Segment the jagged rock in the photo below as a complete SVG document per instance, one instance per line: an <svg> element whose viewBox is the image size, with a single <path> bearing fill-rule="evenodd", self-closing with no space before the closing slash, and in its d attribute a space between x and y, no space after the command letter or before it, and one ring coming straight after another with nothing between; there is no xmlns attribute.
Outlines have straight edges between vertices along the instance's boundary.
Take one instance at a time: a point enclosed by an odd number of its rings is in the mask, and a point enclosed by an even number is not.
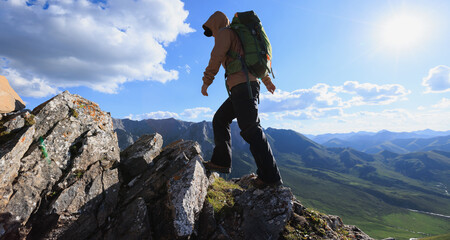
<svg viewBox="0 0 450 240"><path fill-rule="evenodd" d="M34 119L34 115L30 114L31 113L27 110L23 110L21 111L15 112L8 114L6 114L2 122L1 127L1 131L3 132L7 132L12 133L24 127L25 125L30 126L34 124L35 123Z"/></svg>
<svg viewBox="0 0 450 240"><path fill-rule="evenodd" d="M206 239L278 239L293 211L293 196L289 188L283 187L273 188L257 189L251 185L251 180L256 177L253 174L234 180L236 184L233 188L227 189L220 186L222 185L226 186L228 184L222 182L223 180L213 183L211 191L213 192L208 200L214 205L221 205L221 201L228 203L217 211L217 216L210 213L203 212L202 214L207 216L203 218L215 218L217 226L214 232L208 236L202 236ZM212 230L204 229L202 225L200 232L208 233ZM228 199L215 198L222 195L229 196ZM211 228L214 226L205 225L205 228Z"/></svg>
<svg viewBox="0 0 450 240"><path fill-rule="evenodd" d="M151 165L154 158L160 154L163 143L163 140L161 135L157 133L150 135L144 135L139 138L135 143L127 148L121 152L121 167L123 174L130 178L132 178L145 171L148 166Z"/></svg>
<svg viewBox="0 0 450 240"><path fill-rule="evenodd" d="M258 189L251 185L251 180L256 176L248 175L232 181L239 185L234 185L218 178L211 184L206 202L201 214L199 232L203 234L198 239L361 239L368 240L372 239L356 227L344 225L339 217L335 216L322 214L306 208L297 200L293 196L289 188L283 187ZM215 206L212 211L210 206Z"/></svg>
<svg viewBox="0 0 450 240"><path fill-rule="evenodd" d="M4 76L0 76L0 113L8 113L10 112L17 111L24 108L25 107L25 103L23 101L10 85L8 81Z"/></svg>
<svg viewBox="0 0 450 240"><path fill-rule="evenodd" d="M136 239L136 240L143 239L151 239L150 225L147 206L143 198L139 197L132 202L126 206L117 219L118 221L114 227L109 229L108 233L105 235L104 239L127 239L131 240Z"/></svg>
<svg viewBox="0 0 450 240"><path fill-rule="evenodd" d="M9 200L13 193L13 187L12 183L19 173L19 169L21 165L21 159L31 144L33 140L33 136L35 132L35 128L36 127L32 126L20 131L8 141L1 144L0 151L0 174L1 178L0 185L0 209L3 209L5 208L9 201ZM7 135L2 137L8 137ZM0 210L0 212L4 211Z"/></svg>
<svg viewBox="0 0 450 240"><path fill-rule="evenodd" d="M208 239L208 236L211 236L214 232L216 230L217 226L214 213L214 209L212 205L208 202L210 201L205 201L202 211L199 218L199 226L201 226L198 233L199 237L199 239Z"/></svg>
<svg viewBox="0 0 450 240"><path fill-rule="evenodd" d="M20 238L20 234L18 230L19 227L21 223L13 219L12 215L9 213L0 213L0 239L18 239Z"/></svg>
<svg viewBox="0 0 450 240"><path fill-rule="evenodd" d="M328 215L326 218L327 223L330 228L334 230L338 230L338 229L343 227L344 225L341 218L337 216L332 215Z"/></svg>
<svg viewBox="0 0 450 240"><path fill-rule="evenodd" d="M236 203L243 208L241 230L244 233L245 239L277 239L290 217L291 217L294 197L289 188L283 187L276 188L266 188L262 190L260 189L251 188L236 196ZM245 181L249 176L240 179L237 183L241 181Z"/></svg>
<svg viewBox="0 0 450 240"><path fill-rule="evenodd" d="M20 231L22 236L37 238L45 237L56 238L67 235L67 231L75 238L80 239L85 238L106 222L107 217L112 213L117 202L119 181L118 170L112 168L115 163L120 161L119 150L116 136L113 129L111 116L100 109L96 104L66 91L42 104L33 110L34 121L29 124L15 125L17 133L15 137L2 144L2 158L0 164L9 164L7 174L3 175L0 189L2 198L1 212L11 214L15 220L21 223Z"/></svg>
<svg viewBox="0 0 450 240"><path fill-rule="evenodd" d="M177 231L177 236L182 237L187 237L194 233L194 228L204 202L207 192L209 181L205 173L205 170L202 164L202 160L200 156L192 158L186 167L170 179L169 183L168 194L169 192L170 206L172 207L175 214L174 223L175 230Z"/></svg>
<svg viewBox="0 0 450 240"><path fill-rule="evenodd" d="M326 215L313 210L310 210L304 207L298 200L294 200L293 214L287 225L285 227L280 239L350 239L373 240L358 228L354 226L344 225L340 217L332 215Z"/></svg>
<svg viewBox="0 0 450 240"><path fill-rule="evenodd" d="M347 232L348 230L348 234L347 236L352 239L361 240L372 240L374 239L370 237L360 229L358 227L351 225L345 225L344 228Z"/></svg>
<svg viewBox="0 0 450 240"><path fill-rule="evenodd" d="M121 214L128 209L135 199L140 198L144 201L147 207L148 213L149 226L155 239L178 239L188 237L196 232L196 223L199 217L205 198L209 182L207 178L205 170L202 164L201 151L198 143L191 141L184 141L180 140L165 147L158 157L153 159L153 163L145 169L146 170L122 188L121 193L122 196L120 210ZM110 229L120 228L122 221L130 221L128 218L122 219L115 217L112 225Z"/></svg>

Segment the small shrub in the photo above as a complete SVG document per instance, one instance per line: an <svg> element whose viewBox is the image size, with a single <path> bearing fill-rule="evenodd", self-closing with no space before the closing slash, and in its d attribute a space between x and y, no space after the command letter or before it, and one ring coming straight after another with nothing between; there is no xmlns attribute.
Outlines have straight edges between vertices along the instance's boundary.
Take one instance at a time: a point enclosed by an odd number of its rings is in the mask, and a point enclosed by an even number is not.
<svg viewBox="0 0 450 240"><path fill-rule="evenodd" d="M69 148L69 151L72 156L76 156L79 150L82 146L82 142L78 142L76 143Z"/></svg>
<svg viewBox="0 0 450 240"><path fill-rule="evenodd" d="M70 109L70 115L76 118L78 118L79 114L78 113L75 109L71 108Z"/></svg>
<svg viewBox="0 0 450 240"><path fill-rule="evenodd" d="M35 115L31 114L27 117L25 117L25 126L31 126L35 124L36 124Z"/></svg>
<svg viewBox="0 0 450 240"><path fill-rule="evenodd" d="M281 239L288 240L305 239L307 239L303 237L308 234L304 231L303 232L301 226L297 225L298 226L293 226L294 224L290 221L285 227L284 231L283 231Z"/></svg>
<svg viewBox="0 0 450 240"><path fill-rule="evenodd" d="M7 142L12 139L14 134L11 134L10 132L3 129L0 129L0 145L1 145Z"/></svg>
<svg viewBox="0 0 450 240"><path fill-rule="evenodd" d="M327 224L325 220L321 217L324 215L320 213L313 210L310 210L306 209L306 217L312 225L312 230L316 233L321 236L325 236L326 234L325 228L326 229L327 228Z"/></svg>
<svg viewBox="0 0 450 240"><path fill-rule="evenodd" d="M0 131L0 137L6 136L10 134L10 132L8 131Z"/></svg>
<svg viewBox="0 0 450 240"><path fill-rule="evenodd" d="M85 171L83 170L75 170L73 173L74 177L78 179L81 179L84 175Z"/></svg>

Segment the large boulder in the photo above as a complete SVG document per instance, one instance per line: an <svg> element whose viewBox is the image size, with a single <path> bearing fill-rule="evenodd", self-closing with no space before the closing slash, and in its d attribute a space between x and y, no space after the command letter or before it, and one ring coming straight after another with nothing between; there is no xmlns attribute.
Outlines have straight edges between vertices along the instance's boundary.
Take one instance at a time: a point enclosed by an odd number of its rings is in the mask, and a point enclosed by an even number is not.
<svg viewBox="0 0 450 240"><path fill-rule="evenodd" d="M157 133L154 134L141 136L135 143L127 148L121 152L121 169L126 178L132 178L136 176L146 170L149 166L153 164L153 159L160 154L162 148L163 142L162 136Z"/></svg>
<svg viewBox="0 0 450 240"><path fill-rule="evenodd" d="M24 108L25 108L25 104L23 101L10 85L6 77L0 75L0 113L7 113L20 110Z"/></svg>
<svg viewBox="0 0 450 240"><path fill-rule="evenodd" d="M192 235L196 235L198 226L197 222L204 203L209 183L202 161L201 152L199 144L193 141L186 141L180 140L165 147L162 151L143 172L130 181L124 183L121 193L120 205L117 216L113 218L111 226L107 231L106 239L121 239L113 236L122 236L129 223L134 221L139 226L138 231L130 234L128 239L142 239L151 229L152 235L155 239L181 239L188 238ZM124 213L140 208L148 213L148 218L138 218L134 215L128 215ZM132 148L139 147L143 139L136 141ZM140 158L134 158L134 160L141 162ZM148 224L143 223L148 220Z"/></svg>
<svg viewBox="0 0 450 240"><path fill-rule="evenodd" d="M200 224L201 239L278 239L291 217L294 211L293 209L294 197L289 188L285 187L268 187L264 189L259 189L254 187L251 182L257 176L253 175L248 175L238 179L228 182L216 176L211 177L211 186L208 193L204 208L201 215Z"/></svg>
<svg viewBox="0 0 450 240"><path fill-rule="evenodd" d="M0 137L1 146L0 151L0 171L2 177L0 183L0 212L20 223L17 230L22 237L35 238L62 238L83 239L88 237L101 226L106 224L107 219L115 208L118 200L119 178L117 166L120 160L120 154L116 136L113 130L112 119L109 114L101 111L97 104L70 93L66 91L35 108L33 112L2 119L1 129L5 130L9 126L8 133ZM15 232L14 228L8 231Z"/></svg>
<svg viewBox="0 0 450 240"><path fill-rule="evenodd" d="M216 176L211 176L207 197L199 219L199 239L225 239L229 240L266 239L351 239L374 240L355 226L344 225L341 219L337 216L327 215L305 208L293 195L290 189L286 187L268 187L260 189L254 187L252 181L256 176L252 174L228 182Z"/></svg>

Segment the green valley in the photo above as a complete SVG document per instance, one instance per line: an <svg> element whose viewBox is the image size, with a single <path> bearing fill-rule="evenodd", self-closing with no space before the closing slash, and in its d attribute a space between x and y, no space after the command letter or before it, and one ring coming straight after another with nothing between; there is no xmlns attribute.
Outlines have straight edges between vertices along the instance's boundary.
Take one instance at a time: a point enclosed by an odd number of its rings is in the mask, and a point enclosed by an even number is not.
<svg viewBox="0 0 450 240"><path fill-rule="evenodd" d="M408 210L410 209L450 216L450 196L447 189L450 184L450 153L438 150L401 154L390 152L386 150L377 154L369 154L349 148L331 148L321 145L294 131L268 128L265 132L279 166L285 185L291 188L296 197L307 207L329 214L340 215L346 224L356 225L372 237L380 239L390 237L398 239L420 238L450 233L450 218L429 215ZM141 135L159 132L169 140L184 139L195 140L201 144L205 160L209 160L213 147L211 122L190 123L173 119L133 121L116 119L114 125L118 127L117 131L121 148ZM233 154L232 173L223 177L228 178L239 177L257 170L248 146L239 135L240 130L235 122L231 126Z"/></svg>

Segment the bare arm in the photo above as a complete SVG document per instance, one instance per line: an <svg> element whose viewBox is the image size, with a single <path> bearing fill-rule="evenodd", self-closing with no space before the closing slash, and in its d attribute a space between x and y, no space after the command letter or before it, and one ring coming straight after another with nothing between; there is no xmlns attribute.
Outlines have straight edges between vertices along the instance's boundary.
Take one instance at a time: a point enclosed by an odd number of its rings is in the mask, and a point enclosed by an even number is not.
<svg viewBox="0 0 450 240"><path fill-rule="evenodd" d="M276 87L271 80L271 79L268 75L266 76L265 77L261 79L265 86L266 86L267 90L273 94L276 88Z"/></svg>

